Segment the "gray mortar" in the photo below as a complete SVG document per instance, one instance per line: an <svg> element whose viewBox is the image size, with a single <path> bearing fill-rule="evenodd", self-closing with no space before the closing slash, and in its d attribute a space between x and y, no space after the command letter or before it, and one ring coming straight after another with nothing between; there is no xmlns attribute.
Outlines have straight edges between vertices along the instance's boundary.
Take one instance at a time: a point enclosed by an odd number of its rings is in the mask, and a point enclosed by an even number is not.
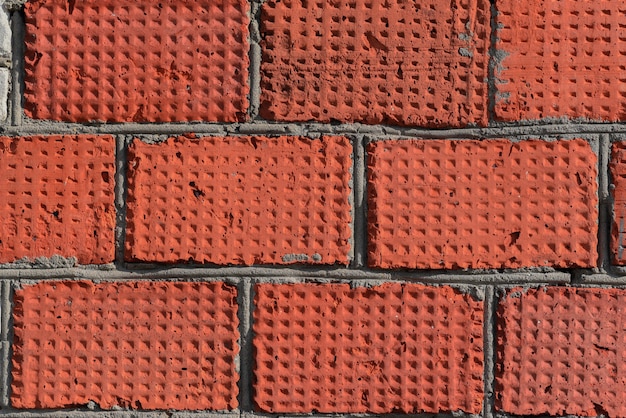
<svg viewBox="0 0 626 418"><path fill-rule="evenodd" d="M134 264L126 264L124 268L96 269L82 267L50 269L8 269L0 270L0 281L12 280L33 281L82 279L95 281L136 280L187 280L212 281L228 277L234 278L247 277L305 280L316 278L349 282L357 280L378 281L392 281L426 283L485 285L490 284L542 283L561 284L571 282L571 273L563 271L543 272L539 271L483 272L445 271L398 271L378 272L367 270L338 268L331 266L320 267L308 266L276 267L200 267L192 265L154 266L150 269L133 269Z"/></svg>
<svg viewBox="0 0 626 418"><path fill-rule="evenodd" d="M249 84L250 88L248 116L253 120L258 117L260 105L260 91L261 93L260 82L261 52L261 48L259 44L261 40L260 30L261 12L261 3L253 0L250 3L250 14L249 37L248 39L250 47L249 52Z"/></svg>
<svg viewBox="0 0 626 418"><path fill-rule="evenodd" d="M24 1L7 1L4 5L12 11L11 16L12 44L13 55L12 53L12 69L11 71L12 79L10 83L11 87L9 112L12 125L17 126L21 125L23 119L22 96L24 85L24 58L25 49L24 45L25 29L23 12L17 8L23 6Z"/></svg>
<svg viewBox="0 0 626 418"><path fill-rule="evenodd" d="M494 385L495 379L495 365L497 360L495 351L496 333L496 319L497 301L495 293L495 289L491 286L487 286L484 290L485 295L484 300L483 344L484 362L484 390L483 413L483 417L488 418L493 418L495 410L495 389Z"/></svg>
<svg viewBox="0 0 626 418"><path fill-rule="evenodd" d="M0 292L0 331L0 348L1 352L0 371L0 406L5 407L9 405L9 388L11 380L10 373L11 344L12 338L12 291L10 282L6 281L1 283Z"/></svg>
<svg viewBox="0 0 626 418"><path fill-rule="evenodd" d="M252 374L254 357L252 341L253 335L252 327L253 297L253 278L243 278L238 285L237 299L239 308L238 310L240 341L240 350L238 354L238 372L240 376L238 401L240 410L249 411L253 409L252 392L253 394L253 378Z"/></svg>
<svg viewBox="0 0 626 418"><path fill-rule="evenodd" d="M376 125L352 124L328 125L312 123L307 124L279 123L256 121L238 124L190 123L159 123L153 124L131 123L90 123L82 124L47 121L36 121L25 118L21 126L0 125L0 134L12 136L23 135L72 134L144 135L148 137L156 135L175 136L192 132L199 135L261 135L268 136L286 135L318 137L325 134L332 135L363 134L380 139L440 139L444 140L506 138L514 141L518 138L530 138L555 137L606 134L626 134L626 124L578 122L558 119L557 121L543 120L512 123L493 124L486 128L471 127L467 128L429 129L414 127L403 127Z"/></svg>
<svg viewBox="0 0 626 418"><path fill-rule="evenodd" d="M600 136L598 151L598 186L599 208L598 250L599 258L598 264L604 272L610 267L610 242L611 212L613 207L610 196L609 189L609 180L608 175L609 171L610 149L610 136L605 134Z"/></svg>
<svg viewBox="0 0 626 418"><path fill-rule="evenodd" d="M358 136L353 142L353 161L354 165L352 178L353 184L353 201L351 202L353 225L353 233L351 247L353 250L353 257L352 268L361 268L367 265L367 226L366 177L366 158L365 143L368 141L366 137Z"/></svg>
<svg viewBox="0 0 626 418"><path fill-rule="evenodd" d="M114 193L115 197L116 218L115 235L115 259L117 263L123 262L124 258L125 237L126 225L126 211L127 183L126 179L127 159L127 153L126 138L123 136L118 136L115 138L116 144L116 165Z"/></svg>

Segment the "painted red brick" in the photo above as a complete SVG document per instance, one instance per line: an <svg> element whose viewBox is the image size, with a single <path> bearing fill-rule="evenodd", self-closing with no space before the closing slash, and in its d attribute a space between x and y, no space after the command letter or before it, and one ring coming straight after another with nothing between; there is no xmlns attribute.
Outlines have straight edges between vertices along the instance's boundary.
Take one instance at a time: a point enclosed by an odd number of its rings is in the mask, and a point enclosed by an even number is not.
<svg viewBox="0 0 626 418"><path fill-rule="evenodd" d="M0 263L12 262L24 257L32 258L59 255L67 257L76 257L81 264L97 264L108 263L114 261L115 229L114 189L115 177L115 144L112 136L77 135L67 136L0 137L0 224Z"/></svg>
<svg viewBox="0 0 626 418"><path fill-rule="evenodd" d="M626 304L626 291L616 289L561 288L544 288L525 291L517 289L508 292L499 304L497 332L498 347L497 352L496 406L498 410L517 415L541 415L626 416L626 392L624 383L626 379L626 353L623 346L626 338L624 311Z"/></svg>
<svg viewBox="0 0 626 418"><path fill-rule="evenodd" d="M83 281L59 281L27 286L15 292L13 359L11 405L16 408L60 408L82 405L94 400L103 410L118 406L135 409L233 409L237 407L238 379L234 359L238 351L238 320L235 288L221 283L151 282L95 283Z"/></svg>
<svg viewBox="0 0 626 418"><path fill-rule="evenodd" d="M337 0L309 1L267 0L262 7L263 60L261 66L261 115L268 119L284 121L332 121L431 126L464 126L472 123L482 125L487 124L487 89L490 7L489 0L452 0L443 5L437 0L408 1L392 0L383 3L370 0L341 1Z"/></svg>
<svg viewBox="0 0 626 418"><path fill-rule="evenodd" d="M613 260L614 264L622 265L626 265L626 257L624 253L624 235L626 231L625 223L626 219L626 143L622 142L615 142L612 147L612 157L610 167L613 187L612 192L614 203L614 208L611 245Z"/></svg>
<svg viewBox="0 0 626 418"><path fill-rule="evenodd" d="M536 266L569 267L575 266L590 267L597 264L597 230L598 210L596 156L584 140L561 140L552 142L532 140L515 143L504 140L465 141L449 140L395 140L374 142L368 145L368 231L369 237L368 262L371 267L386 268L454 269L461 268L512 268Z"/></svg>
<svg viewBox="0 0 626 418"><path fill-rule="evenodd" d="M129 154L129 165L126 257L127 261L172 262L192 261L219 264L285 264L297 262L331 264L348 264L350 251L351 221L350 192L351 146L347 138L329 137L316 140L299 137L209 137L196 140L181 137L151 145L137 140L132 144Z"/></svg>
<svg viewBox="0 0 626 418"><path fill-rule="evenodd" d="M272 413L382 413L399 412L403 413L461 411L477 414L481 412L483 397L483 303L447 287L428 287L420 285L395 283L369 288L351 288L346 284L301 284L289 285L261 284L256 286L254 321L255 374L254 399L259 410Z"/></svg>
<svg viewBox="0 0 626 418"><path fill-rule="evenodd" d="M32 118L71 121L163 122L172 121L220 121L231 122L245 119L248 103L248 4L246 0L171 0L159 2L143 0L33 0L26 3L26 43L25 112Z"/></svg>
<svg viewBox="0 0 626 418"><path fill-rule="evenodd" d="M626 120L626 39L623 34L626 23L626 3L622 0L578 1L544 0L496 0L497 13L494 19L498 27L496 46L503 58L496 70L496 97L495 112L498 119L508 121L554 117L587 118L606 121Z"/></svg>

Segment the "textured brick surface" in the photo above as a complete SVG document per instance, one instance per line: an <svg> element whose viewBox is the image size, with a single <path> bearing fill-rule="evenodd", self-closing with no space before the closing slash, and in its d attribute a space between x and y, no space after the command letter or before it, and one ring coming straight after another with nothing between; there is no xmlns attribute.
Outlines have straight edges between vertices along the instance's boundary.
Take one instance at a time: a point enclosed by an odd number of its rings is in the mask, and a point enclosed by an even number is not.
<svg viewBox="0 0 626 418"><path fill-rule="evenodd" d="M467 141L419 140L373 142L368 145L369 237L368 261L370 266L382 268L513 268L533 266L569 267L576 266L594 266L597 262L597 211L596 158L587 142L580 140L546 142L533 140L514 143L503 140Z"/></svg>
<svg viewBox="0 0 626 418"><path fill-rule="evenodd" d="M230 409L237 407L237 379L234 358L238 350L236 289L221 283L137 282L95 284L82 281L41 283L15 291L14 334L11 405L18 408L56 408L87 404L91 399L105 409L117 406L138 409Z"/></svg>
<svg viewBox="0 0 626 418"><path fill-rule="evenodd" d="M626 353L623 346L626 339L624 308L626 304L626 291L614 289L550 288L524 291L511 291L499 305L498 330L496 406L501 411L519 415L549 415L626 416L626 392L624 384L626 380Z"/></svg>
<svg viewBox="0 0 626 418"><path fill-rule="evenodd" d="M27 115L36 118L72 121L180 121L193 120L216 121L236 121L244 118L247 109L248 77L248 3L243 0L174 0L158 2L143 0L34 0L26 3L26 76L25 107Z"/></svg>
<svg viewBox="0 0 626 418"><path fill-rule="evenodd" d="M0 224L0 262L10 262L21 258L58 255L77 258L81 264L98 264L112 262L114 258L114 242L115 212L114 203L115 145L112 136L68 136L0 137Z"/></svg>
<svg viewBox="0 0 626 418"><path fill-rule="evenodd" d="M295 121L309 120L378 123L432 126L461 126L470 123L485 124L487 120L487 53L489 37L490 3L486 0L451 0L443 8L439 0L412 2L393 0L383 3L370 0L341 1L337 0L309 1L289 1L269 0L263 4L262 15L263 46L261 115L269 119Z"/></svg>
<svg viewBox="0 0 626 418"><path fill-rule="evenodd" d="M129 154L129 190L127 219L126 259L132 261L172 262L193 261L220 264L309 263L346 264L348 260L351 216L349 199L350 189L351 145L347 139L336 137L314 140L298 137L263 138L259 137L202 138L196 141L180 137L154 146L135 140Z"/></svg>
<svg viewBox="0 0 626 418"><path fill-rule="evenodd" d="M277 413L304 413L314 411L325 413L365 413L463 411L480 414L483 398L483 333L483 304L450 288L435 288L412 284L390 284L369 288L352 289L346 284L317 285L313 284L279 285L265 284L256 286L256 307L254 314L255 375L256 379L254 400L261 411Z"/></svg>
<svg viewBox="0 0 626 418"><path fill-rule="evenodd" d="M549 117L591 118L597 120L614 121L626 119L626 39L623 34L626 23L626 3L622 0L578 1L544 0L496 0L498 13L495 18L498 28L496 48L505 56L496 71L498 100L495 107L496 116L503 120L535 119Z"/></svg>
<svg viewBox="0 0 626 418"><path fill-rule="evenodd" d="M612 149L612 158L610 166L610 170L613 184L612 192L614 201L614 212L612 228L612 237L611 244L613 260L615 264L626 265L626 257L624 253L624 248L625 244L624 240L626 229L626 142L618 142L613 144Z"/></svg>

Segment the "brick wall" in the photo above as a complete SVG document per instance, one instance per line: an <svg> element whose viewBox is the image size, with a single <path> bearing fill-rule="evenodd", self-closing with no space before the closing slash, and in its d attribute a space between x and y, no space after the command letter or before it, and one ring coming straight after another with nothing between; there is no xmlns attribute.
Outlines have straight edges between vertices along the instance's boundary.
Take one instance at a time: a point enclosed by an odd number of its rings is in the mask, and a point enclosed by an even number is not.
<svg viewBox="0 0 626 418"><path fill-rule="evenodd" d="M626 4L621 0L580 1L568 0L318 0L0 0L0 417L138 418L243 417L346 414L503 418L523 415L626 417L626 124Z"/></svg>

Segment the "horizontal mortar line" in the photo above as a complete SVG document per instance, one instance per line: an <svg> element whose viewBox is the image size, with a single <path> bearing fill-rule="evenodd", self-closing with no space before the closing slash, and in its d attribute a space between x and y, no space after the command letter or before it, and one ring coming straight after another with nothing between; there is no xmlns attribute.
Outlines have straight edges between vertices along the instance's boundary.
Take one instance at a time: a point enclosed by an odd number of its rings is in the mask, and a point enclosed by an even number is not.
<svg viewBox="0 0 626 418"><path fill-rule="evenodd" d="M112 269L108 270L76 267L74 268L42 269L35 268L11 269L0 269L0 279L46 280L55 279L121 280L179 279L252 278L262 281L263 278L310 279L347 281L362 280L365 285L369 281L388 281L454 284L477 284L542 283L567 283L571 281L571 273L561 271L548 272L536 271L486 272L462 272L416 271L412 272L394 271L379 272L375 271L351 269L318 269L304 270L289 268L247 267L203 268L170 267L147 269Z"/></svg>
<svg viewBox="0 0 626 418"><path fill-rule="evenodd" d="M626 133L626 124L576 123L543 124L531 125L506 125L481 128L474 127L445 129L432 129L379 125L349 124L333 125L318 123L277 123L264 121L245 123L136 123L86 124L29 120L18 126L0 125L0 134L14 135L61 134L153 134L176 135L190 133L224 135L346 135L354 134L375 135L387 138L399 137L437 139L449 139L466 138L470 139L512 137L526 137L536 135L577 135L620 133Z"/></svg>
<svg viewBox="0 0 626 418"><path fill-rule="evenodd" d="M10 410L0 410L0 417L7 418L42 418L46 417L53 418L174 418L279 418L300 418L304 416L308 418L423 418L431 418L435 416L439 418L480 418L480 415L469 414L460 412L452 414L448 413L398 414L351 414L347 413L327 414L315 413L303 415L299 414L269 414L258 412L238 411L195 411L191 412L179 411L178 412L157 410L153 411L138 411L134 410L112 411L95 411L87 409L74 409L65 410L30 410L26 411L14 409Z"/></svg>

